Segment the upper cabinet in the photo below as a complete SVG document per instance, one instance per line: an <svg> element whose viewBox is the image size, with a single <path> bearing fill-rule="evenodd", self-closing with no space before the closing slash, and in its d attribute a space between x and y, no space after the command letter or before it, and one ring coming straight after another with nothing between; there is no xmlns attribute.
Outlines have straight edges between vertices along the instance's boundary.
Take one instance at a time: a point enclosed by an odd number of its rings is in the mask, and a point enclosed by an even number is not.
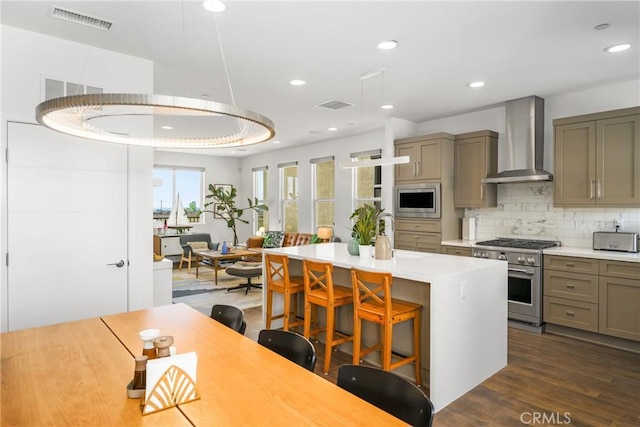
<svg viewBox="0 0 640 427"><path fill-rule="evenodd" d="M497 173L497 165L498 133L486 130L456 135L454 146L454 204L456 208L471 207L475 208L486 207L495 207L497 203L497 184L483 184L480 180Z"/></svg>
<svg viewBox="0 0 640 427"><path fill-rule="evenodd" d="M555 166L554 187L554 205L559 206L600 206L637 207L640 203L640 107L625 109L554 120L554 162Z"/></svg>
<svg viewBox="0 0 640 427"><path fill-rule="evenodd" d="M409 156L410 162L406 164L400 164L395 166L395 184L426 181L433 180L438 180L442 179L443 148L442 144L452 144L454 136L447 133L439 133L430 135L400 139L395 141L395 156Z"/></svg>

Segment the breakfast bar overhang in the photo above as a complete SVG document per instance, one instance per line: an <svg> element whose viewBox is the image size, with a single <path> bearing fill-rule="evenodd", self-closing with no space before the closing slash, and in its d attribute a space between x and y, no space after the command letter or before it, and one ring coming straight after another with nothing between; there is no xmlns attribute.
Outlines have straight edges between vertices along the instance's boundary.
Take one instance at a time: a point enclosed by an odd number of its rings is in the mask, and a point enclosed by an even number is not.
<svg viewBox="0 0 640 427"><path fill-rule="evenodd" d="M392 292L393 297L423 304L421 331L421 357L423 384L437 412L503 368L507 366L507 262L419 252L396 250L391 260L381 260L349 255L346 243L324 243L320 244L268 249L264 251L289 255L289 274L302 275L302 259L330 262L334 265L334 283L351 287L350 268L354 267L366 270L391 272L393 276ZM394 352L405 353L411 349L411 336L409 325L399 324L394 329ZM336 329L348 333L352 332L352 306L337 315ZM364 341L375 342L378 338L377 329L370 324L363 332ZM393 372L412 378L412 366L405 366ZM365 360L379 365L379 356L375 353ZM274 313L282 309L282 299L274 301ZM351 343L342 346L343 351L351 352Z"/></svg>

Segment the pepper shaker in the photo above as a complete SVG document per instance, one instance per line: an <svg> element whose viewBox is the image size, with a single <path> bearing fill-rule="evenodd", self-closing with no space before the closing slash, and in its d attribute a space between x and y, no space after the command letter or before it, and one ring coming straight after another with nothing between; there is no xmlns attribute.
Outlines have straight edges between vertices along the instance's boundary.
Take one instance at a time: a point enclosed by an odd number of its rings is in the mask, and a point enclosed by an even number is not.
<svg viewBox="0 0 640 427"><path fill-rule="evenodd" d="M166 335L168 336L161 336L154 339L153 342L154 347L157 349L157 356L158 358L170 356L170 348L174 342L174 337Z"/></svg>

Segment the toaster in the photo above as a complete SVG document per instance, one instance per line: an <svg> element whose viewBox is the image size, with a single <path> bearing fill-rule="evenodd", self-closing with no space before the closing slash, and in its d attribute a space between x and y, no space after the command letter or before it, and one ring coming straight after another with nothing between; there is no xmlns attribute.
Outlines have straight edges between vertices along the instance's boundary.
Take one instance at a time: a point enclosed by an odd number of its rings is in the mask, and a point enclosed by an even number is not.
<svg viewBox="0 0 640 427"><path fill-rule="evenodd" d="M628 252L639 252L638 247L638 233L622 232L593 232L593 249L598 250L604 250Z"/></svg>

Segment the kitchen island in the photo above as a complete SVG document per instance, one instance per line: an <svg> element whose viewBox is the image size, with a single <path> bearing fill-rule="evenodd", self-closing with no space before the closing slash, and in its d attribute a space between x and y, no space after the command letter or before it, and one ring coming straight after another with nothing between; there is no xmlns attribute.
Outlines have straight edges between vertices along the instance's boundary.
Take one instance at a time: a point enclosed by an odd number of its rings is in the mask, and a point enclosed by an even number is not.
<svg viewBox="0 0 640 427"><path fill-rule="evenodd" d="M264 252L287 254L290 259L290 275L302 275L302 259L309 259L334 263L334 283L351 287L350 267L376 271L387 271L393 273L392 293L394 297L422 304L421 345L421 358L423 385L437 412L507 365L507 262L419 252L395 250L392 260L380 260L349 255L346 243L324 243L313 245L268 249ZM410 321L394 326L393 351L406 354L411 352L411 330ZM353 308L348 306L340 309L337 315L336 329L349 333L353 331ZM368 345L379 340L378 328L364 321L363 330L363 344ZM393 371L413 380L413 366L405 366ZM375 352L365 359L380 366L379 353ZM281 298L274 301L274 313L282 312ZM344 344L341 350L351 353L351 344ZM281 325L274 322L274 328Z"/></svg>

